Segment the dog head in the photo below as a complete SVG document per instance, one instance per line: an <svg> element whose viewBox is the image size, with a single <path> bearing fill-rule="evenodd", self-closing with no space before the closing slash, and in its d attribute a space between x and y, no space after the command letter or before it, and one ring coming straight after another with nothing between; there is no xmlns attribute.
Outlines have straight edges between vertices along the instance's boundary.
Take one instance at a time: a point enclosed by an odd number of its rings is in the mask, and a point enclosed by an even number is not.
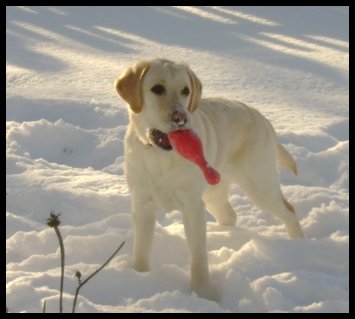
<svg viewBox="0 0 355 319"><path fill-rule="evenodd" d="M201 82L194 73L187 65L175 63L167 60L158 59L149 61L141 61L130 67L116 80L115 87L119 95L129 104L130 110L130 118L134 123L134 127L139 138L148 144L156 144L164 149L170 149L166 133L178 129L185 129L190 128L191 122L191 115L197 108L201 99L202 87ZM160 140L162 145L158 145Z"/></svg>

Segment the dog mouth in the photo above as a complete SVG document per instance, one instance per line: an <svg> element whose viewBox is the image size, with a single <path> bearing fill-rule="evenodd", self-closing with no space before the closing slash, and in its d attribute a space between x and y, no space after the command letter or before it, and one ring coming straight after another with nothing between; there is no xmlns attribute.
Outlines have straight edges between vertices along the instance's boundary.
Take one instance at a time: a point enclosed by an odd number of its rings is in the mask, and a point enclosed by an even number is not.
<svg viewBox="0 0 355 319"><path fill-rule="evenodd" d="M152 129L150 132L150 136L153 143L157 146L164 150L168 151L172 150L172 145L171 145L167 134L157 129Z"/></svg>

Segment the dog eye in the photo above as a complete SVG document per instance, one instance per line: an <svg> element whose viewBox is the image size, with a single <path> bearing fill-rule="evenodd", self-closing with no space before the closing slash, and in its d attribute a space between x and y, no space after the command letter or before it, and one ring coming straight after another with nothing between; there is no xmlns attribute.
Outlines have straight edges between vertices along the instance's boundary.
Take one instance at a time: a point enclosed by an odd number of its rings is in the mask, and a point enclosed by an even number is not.
<svg viewBox="0 0 355 319"><path fill-rule="evenodd" d="M161 95L165 93L165 89L163 85L157 84L159 85L156 85L151 88L151 92L155 93L153 94Z"/></svg>
<svg viewBox="0 0 355 319"><path fill-rule="evenodd" d="M181 92L182 95L187 96L189 95L190 91L188 87L185 87Z"/></svg>

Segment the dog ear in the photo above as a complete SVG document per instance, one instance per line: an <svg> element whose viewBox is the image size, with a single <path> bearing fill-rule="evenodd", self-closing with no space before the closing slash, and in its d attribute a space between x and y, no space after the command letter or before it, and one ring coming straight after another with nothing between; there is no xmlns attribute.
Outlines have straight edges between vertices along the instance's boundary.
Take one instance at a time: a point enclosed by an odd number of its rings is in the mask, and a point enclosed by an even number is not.
<svg viewBox="0 0 355 319"><path fill-rule="evenodd" d="M188 108L191 113L192 113L196 110L199 105L202 93L202 85L200 80L199 79L192 70L188 67L186 67L190 80L191 84L191 88L192 90L190 103Z"/></svg>
<svg viewBox="0 0 355 319"><path fill-rule="evenodd" d="M140 61L125 71L115 82L115 86L116 90L121 97L129 104L133 112L138 113L142 111L143 105L143 101L141 85L143 80L144 76L149 69L150 63L146 61Z"/></svg>

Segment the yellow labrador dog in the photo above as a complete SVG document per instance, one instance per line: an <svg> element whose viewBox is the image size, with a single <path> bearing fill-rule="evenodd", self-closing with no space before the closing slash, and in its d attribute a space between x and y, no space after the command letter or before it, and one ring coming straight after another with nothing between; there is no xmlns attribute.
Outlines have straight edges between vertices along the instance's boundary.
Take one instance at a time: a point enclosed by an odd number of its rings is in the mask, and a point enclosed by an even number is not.
<svg viewBox="0 0 355 319"><path fill-rule="evenodd" d="M127 69L115 82L115 87L118 93L129 105L129 116L130 120L125 138L125 172L132 199L132 212L134 231L133 266L138 271L149 271L149 259L153 237L156 212L178 210L182 212L185 231L191 258L191 287L199 296L210 299L216 298L210 284L206 243L205 209L212 214L220 225L235 225L236 215L228 200L228 192L231 185L237 183L254 203L261 209L270 212L284 223L290 237L304 237L299 222L293 208L284 197L280 188L277 166L288 169L296 174L296 164L291 156L278 141L274 130L270 122L256 110L240 102L209 98L201 99L202 87L200 80L187 65L161 59L141 61ZM173 150L166 133L175 130L192 128L201 139L207 161L221 173L221 181L213 186L207 184L199 168L191 162L183 158Z"/></svg>

